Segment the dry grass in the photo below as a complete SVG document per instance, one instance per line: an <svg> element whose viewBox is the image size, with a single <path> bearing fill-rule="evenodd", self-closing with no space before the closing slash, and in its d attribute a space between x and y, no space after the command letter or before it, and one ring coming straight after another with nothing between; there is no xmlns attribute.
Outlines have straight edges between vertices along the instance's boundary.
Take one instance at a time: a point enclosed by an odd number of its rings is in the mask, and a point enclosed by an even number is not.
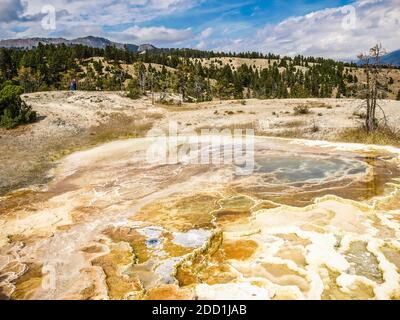
<svg viewBox="0 0 400 320"><path fill-rule="evenodd" d="M115 113L110 115L108 121L104 123L97 127L90 128L89 133L91 143L97 144L106 142L117 139L140 137L145 135L152 127L153 119L142 119L134 117L130 117L119 113ZM158 114L154 114L155 117L158 118Z"/></svg>
<svg viewBox="0 0 400 320"><path fill-rule="evenodd" d="M295 128L302 127L306 125L306 122L301 120L293 120L284 123L278 124L277 127L282 128Z"/></svg>
<svg viewBox="0 0 400 320"><path fill-rule="evenodd" d="M398 131L387 128L382 128L371 134L368 134L366 130L362 126L357 128L351 128L343 130L337 137L335 140L341 142L357 143L366 144L385 145L389 145L393 146L400 147L400 132Z"/></svg>
<svg viewBox="0 0 400 320"><path fill-rule="evenodd" d="M311 113L311 112L310 108L306 105L299 105L295 107L294 107L293 111L296 116L302 115L306 115Z"/></svg>
<svg viewBox="0 0 400 320"><path fill-rule="evenodd" d="M17 145L13 144L12 135L15 132L8 132L9 137L2 139L3 143L0 147L0 175L2 178L0 181L0 196L8 193L11 191L37 184L42 184L48 182L47 173L55 164L61 158L74 152L83 150L118 139L122 139L142 137L151 129L155 120L159 119L162 115L155 113L148 114L145 116L129 116L119 113L113 113L105 117L98 126L94 126L87 129L82 129L73 134L66 132L62 137L58 136L49 136L38 144L31 145L28 139L25 145Z"/></svg>
<svg viewBox="0 0 400 320"><path fill-rule="evenodd" d="M305 137L305 131L300 129L288 129L286 130L282 130L282 131L270 134L269 135L283 138L300 139L306 138Z"/></svg>
<svg viewBox="0 0 400 320"><path fill-rule="evenodd" d="M307 104L309 108L320 108L333 109L333 106L330 105L324 102L312 101L311 102L307 102L309 103Z"/></svg>
<svg viewBox="0 0 400 320"><path fill-rule="evenodd" d="M353 116L358 118L361 119L366 119L367 116L365 112L363 111L354 111L353 114Z"/></svg>
<svg viewBox="0 0 400 320"><path fill-rule="evenodd" d="M156 121L161 115L155 113L147 115L147 118L140 118L118 113L114 113L109 115L107 120L102 123L98 126L90 127L87 131L83 132L78 136L75 136L65 139L62 145L50 146L51 160L56 161L63 157L75 152L87 149L98 145L116 140L134 138L144 137L152 127L155 119Z"/></svg>
<svg viewBox="0 0 400 320"><path fill-rule="evenodd" d="M176 101L173 99L164 99L162 100L157 100L156 103L157 105L166 106L181 106L182 104L182 102L180 101Z"/></svg>
<svg viewBox="0 0 400 320"><path fill-rule="evenodd" d="M171 112L178 112L191 111L199 109L200 104L195 103L189 104L183 104L179 101L171 100L166 100L162 101L160 100L155 102L156 107L159 107Z"/></svg>
<svg viewBox="0 0 400 320"><path fill-rule="evenodd" d="M320 131L321 130L319 126L318 126L315 121L314 119L313 125L312 125L310 130L312 134L313 133L316 133Z"/></svg>

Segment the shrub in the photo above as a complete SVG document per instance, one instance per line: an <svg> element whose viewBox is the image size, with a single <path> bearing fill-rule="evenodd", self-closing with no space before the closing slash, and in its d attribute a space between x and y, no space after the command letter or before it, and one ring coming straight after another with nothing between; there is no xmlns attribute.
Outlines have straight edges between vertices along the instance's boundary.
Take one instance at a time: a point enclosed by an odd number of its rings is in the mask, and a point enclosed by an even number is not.
<svg viewBox="0 0 400 320"><path fill-rule="evenodd" d="M311 128L311 133L316 133L320 131L320 127L316 124L315 119L313 119L313 124Z"/></svg>
<svg viewBox="0 0 400 320"><path fill-rule="evenodd" d="M311 133L316 133L320 131L320 127L317 125L313 125L311 128Z"/></svg>
<svg viewBox="0 0 400 320"><path fill-rule="evenodd" d="M306 123L305 121L297 120L293 120L284 123L280 125L277 126L281 127L290 128L296 128L301 127L305 125L306 125Z"/></svg>
<svg viewBox="0 0 400 320"><path fill-rule="evenodd" d="M310 108L308 106L304 105L300 105L295 107L294 108L294 114L297 115L303 115L310 114Z"/></svg>
<svg viewBox="0 0 400 320"><path fill-rule="evenodd" d="M8 85L13 85L13 83L12 82L8 80L9 81L6 81L2 83L0 83L0 91L5 87Z"/></svg>
<svg viewBox="0 0 400 320"><path fill-rule="evenodd" d="M175 100L171 98L172 99L165 99L157 100L156 103L164 106L168 106L172 107L177 106L179 107L182 106L182 102L180 101L175 101Z"/></svg>
<svg viewBox="0 0 400 320"><path fill-rule="evenodd" d="M333 107L328 104L324 102L315 101L312 101L308 102L309 107L312 108L325 108L330 109Z"/></svg>
<svg viewBox="0 0 400 320"><path fill-rule="evenodd" d="M142 94L138 84L137 81L133 80L130 80L128 86L128 91L127 96L130 98L135 100L140 98Z"/></svg>
<svg viewBox="0 0 400 320"><path fill-rule="evenodd" d="M367 116L365 112L359 111L354 111L353 114L353 116L357 117L361 119L366 119Z"/></svg>
<svg viewBox="0 0 400 320"><path fill-rule="evenodd" d="M24 90L19 86L12 85L7 83L0 91L0 127L3 127L7 129L10 129L14 128L20 124L29 123L36 119L36 114L20 97Z"/></svg>

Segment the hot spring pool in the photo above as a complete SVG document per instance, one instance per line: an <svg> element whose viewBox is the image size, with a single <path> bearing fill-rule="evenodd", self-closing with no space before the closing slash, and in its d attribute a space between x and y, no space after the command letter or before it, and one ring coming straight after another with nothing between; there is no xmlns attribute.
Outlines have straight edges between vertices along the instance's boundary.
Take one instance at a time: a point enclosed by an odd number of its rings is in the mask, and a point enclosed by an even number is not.
<svg viewBox="0 0 400 320"><path fill-rule="evenodd" d="M400 231L399 151L392 148L325 143L256 137L254 147L254 170L248 175L237 175L237 165L222 163L209 165L198 163L149 164L145 156L150 142L145 139L118 141L66 157L52 172L53 180L45 187L22 190L0 200L0 297L19 299L260 299L394 299L400 297Z"/></svg>

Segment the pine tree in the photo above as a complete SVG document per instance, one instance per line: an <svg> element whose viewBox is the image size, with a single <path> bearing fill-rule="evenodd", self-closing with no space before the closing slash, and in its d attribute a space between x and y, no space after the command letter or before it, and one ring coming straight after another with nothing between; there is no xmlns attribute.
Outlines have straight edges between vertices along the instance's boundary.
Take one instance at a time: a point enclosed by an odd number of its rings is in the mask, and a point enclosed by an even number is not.
<svg viewBox="0 0 400 320"><path fill-rule="evenodd" d="M0 127L4 127L8 129L11 129L22 123L27 123L33 121L36 117L36 113L28 106L25 103L20 97L23 92L23 88L11 84L7 84L1 89L0 94Z"/></svg>
<svg viewBox="0 0 400 320"><path fill-rule="evenodd" d="M15 79L21 85L24 90L24 92L33 92L35 89L37 84L37 80L33 72L32 68L28 67L29 68L22 67L18 69L18 75Z"/></svg>
<svg viewBox="0 0 400 320"><path fill-rule="evenodd" d="M138 79L131 79L129 82L127 89L128 89L128 93L127 96L132 99L139 99L141 96L141 91L140 86L137 80Z"/></svg>
<svg viewBox="0 0 400 320"><path fill-rule="evenodd" d="M299 56L292 58L269 54L265 55L253 52L241 53L218 53L187 49L164 49L157 51L149 51L142 55L113 47L103 49L91 48L83 46L45 45L41 44L36 48L28 50L0 49L0 83L10 79L17 82L27 91L64 89L68 86L69 78L80 78L81 88L88 90L102 89L107 90L120 90L127 79L134 78L138 80L142 92L151 89L165 97L167 92L181 93L184 99L191 97L191 100L202 101L215 97L240 99L244 96L267 99L291 96L302 97L331 97L334 91L340 98L353 95L358 78L354 75L357 68L355 64L347 64L325 59ZM243 64L236 70L221 62L221 57L236 57L252 59L261 58L271 59L265 69L261 70L249 65ZM121 64L136 65L136 70L129 75ZM94 57L103 57L99 62L92 62ZM156 64L162 65L162 70L150 66ZM209 59L205 65L200 59ZM211 83L217 84L213 91ZM297 66L305 66L306 70Z"/></svg>

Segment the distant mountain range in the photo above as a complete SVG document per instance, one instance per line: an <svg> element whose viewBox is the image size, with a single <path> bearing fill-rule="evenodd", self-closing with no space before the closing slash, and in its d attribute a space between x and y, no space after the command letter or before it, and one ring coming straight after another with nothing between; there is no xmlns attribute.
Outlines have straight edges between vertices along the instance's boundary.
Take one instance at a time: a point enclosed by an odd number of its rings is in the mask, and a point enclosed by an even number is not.
<svg viewBox="0 0 400 320"><path fill-rule="evenodd" d="M106 48L108 46L114 46L119 49L126 49L131 52L143 52L155 50L161 50L150 44L144 44L140 45L119 43L100 37L88 36L69 40L62 38L28 38L18 39L0 40L0 48L21 48L30 49L38 46L39 43L46 44L51 44L58 45L62 44L71 45L84 45L90 47L102 49ZM396 50L382 57L382 64L400 67L400 50ZM361 64L361 61L356 64Z"/></svg>
<svg viewBox="0 0 400 320"><path fill-rule="evenodd" d="M384 56L383 56L381 60L383 64L396 66L399 67L400 67L400 50L396 50L398 51L394 51Z"/></svg>
<svg viewBox="0 0 400 320"><path fill-rule="evenodd" d="M395 50L397 51L394 51L381 57L381 64L386 65L390 65L396 67L400 67L400 50ZM364 63L361 61L351 61L354 62L358 65L360 66Z"/></svg>
<svg viewBox="0 0 400 320"><path fill-rule="evenodd" d="M90 47L102 49L106 48L108 46L114 46L120 49L126 49L132 52L142 52L147 51L156 50L157 48L150 44L144 44L139 46L132 44L126 44L114 42L104 38L91 36L84 37L70 40L63 38L34 38L18 39L0 40L0 47L7 48L21 48L30 49L38 46L39 43L46 44L51 44L58 45L62 44L69 45L84 45Z"/></svg>

